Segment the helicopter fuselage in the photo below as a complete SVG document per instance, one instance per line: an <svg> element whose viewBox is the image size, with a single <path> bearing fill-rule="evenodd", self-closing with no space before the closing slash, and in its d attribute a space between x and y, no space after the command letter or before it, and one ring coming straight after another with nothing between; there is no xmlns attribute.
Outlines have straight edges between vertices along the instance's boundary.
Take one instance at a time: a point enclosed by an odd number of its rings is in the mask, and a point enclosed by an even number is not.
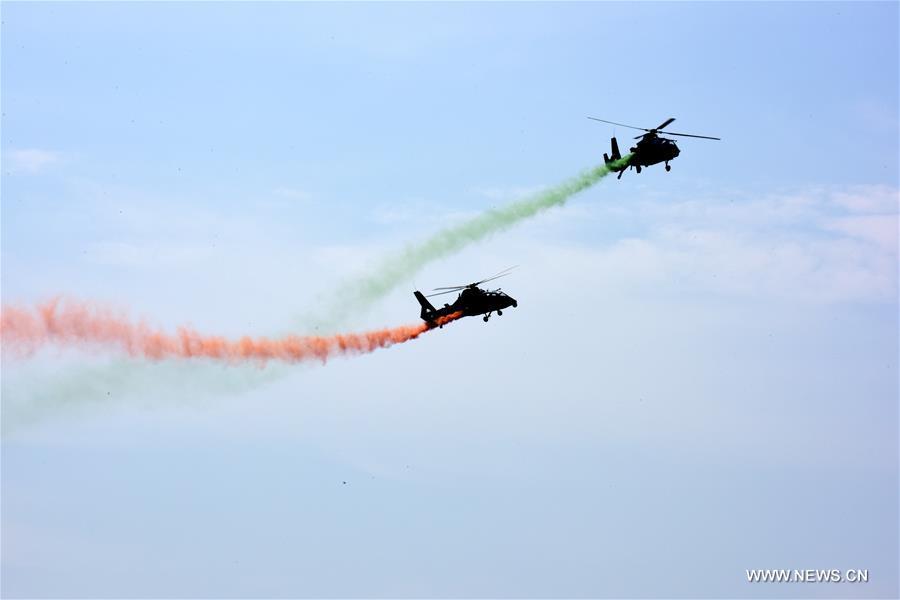
<svg viewBox="0 0 900 600"><path fill-rule="evenodd" d="M462 312L464 316L473 316L484 315L510 307L517 307L517 301L501 291L487 291L477 288L467 288L462 291L456 301L450 306L445 305L444 309L453 312Z"/></svg>
<svg viewBox="0 0 900 600"><path fill-rule="evenodd" d="M674 140L654 136L651 138L646 137L640 141L631 149L632 159L630 163L634 165L649 166L663 162L667 162L677 157L681 153Z"/></svg>
<svg viewBox="0 0 900 600"><path fill-rule="evenodd" d="M642 137L629 151L627 164L617 164L610 167L614 172L619 172L619 179L626 169L633 168L639 173L643 167L665 162L666 171L672 169L668 163L679 155L680 151L674 140L659 137L655 134L651 133ZM604 153L605 164L610 165L622 159L618 146L617 140L614 136L611 140L612 157Z"/></svg>
<svg viewBox="0 0 900 600"><path fill-rule="evenodd" d="M475 287L466 287L460 293L457 299L451 304L445 304L440 308L434 308L420 292L414 292L422 308L420 317L430 325L435 324L440 318L459 313L464 317L484 315L483 320L487 321L492 313L497 312L499 316L504 308L517 307L517 300L501 291L488 291Z"/></svg>

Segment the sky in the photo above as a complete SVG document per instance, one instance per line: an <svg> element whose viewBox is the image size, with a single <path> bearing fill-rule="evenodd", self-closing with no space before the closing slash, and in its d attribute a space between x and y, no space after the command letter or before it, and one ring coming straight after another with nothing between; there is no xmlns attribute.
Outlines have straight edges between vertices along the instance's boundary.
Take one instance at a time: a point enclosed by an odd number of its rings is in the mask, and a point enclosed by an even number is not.
<svg viewBox="0 0 900 600"><path fill-rule="evenodd" d="M110 305L169 331L181 325L227 336L317 333L347 289L399 251L448 225L542 191L600 163L614 134L624 148L635 131L585 119L590 116L648 128L674 116L673 131L720 137L721 142L682 138L670 173L660 165L602 180L563 205L427 266L380 301L340 320L345 332L417 322L419 310L411 291L465 283L519 265L501 284L519 303L499 318L462 320L403 345L319 364L220 365L199 360L152 362L97 348L48 348L24 359L4 346L2 358L2 455L0 595L25 598L232 597L898 597L898 232L900 101L898 3L1 3L0 8L2 302L24 306L60 295ZM746 569L869 569L869 583L747 583Z"/></svg>

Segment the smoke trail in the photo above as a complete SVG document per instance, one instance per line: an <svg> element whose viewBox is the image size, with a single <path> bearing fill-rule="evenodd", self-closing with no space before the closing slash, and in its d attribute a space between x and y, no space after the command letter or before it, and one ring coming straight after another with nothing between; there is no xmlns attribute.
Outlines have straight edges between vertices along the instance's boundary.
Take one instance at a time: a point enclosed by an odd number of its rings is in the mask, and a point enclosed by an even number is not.
<svg viewBox="0 0 900 600"><path fill-rule="evenodd" d="M298 370L298 366L272 362L263 369L250 363L232 364L222 362L175 359L155 362L124 356L102 356L86 361L80 356L74 361L34 361L27 364L19 362L13 370L4 356L3 376L0 380L0 402L3 408L0 423L0 437L11 436L26 428L62 418L84 416L103 411L184 407L197 410L218 404L223 395L250 392L267 383L275 382Z"/></svg>
<svg viewBox="0 0 900 600"><path fill-rule="evenodd" d="M340 322L353 312L365 309L388 294L400 284L408 280L429 263L457 252L469 245L513 226L547 209L564 204L572 196L590 187L617 168L626 165L631 155L627 155L620 160L592 168L571 179L535 195L483 213L459 224L451 226L437 232L422 242L408 246L399 253L388 258L374 268L371 273L358 279L346 282L333 294L335 298L330 304L325 326Z"/></svg>
<svg viewBox="0 0 900 600"><path fill-rule="evenodd" d="M99 398L128 396L138 389L145 390L169 386L174 382L193 382L197 391L208 388L218 393L246 391L295 371L283 365L272 365L264 371L249 366L222 369L211 363L175 361L145 363L132 360L120 360L108 366L93 368L75 368L48 381L45 373L23 386L8 378L0 378L4 416L3 427L15 425L10 419L9 402L20 404L30 410L28 422L38 421L63 410L100 402ZM308 331L314 323L329 331L340 325L355 311L368 308L432 261L448 255L547 209L562 204L573 195L588 188L613 170L604 166L595 168L540 194L488 212L453 227L448 228L384 261L380 268L358 280L346 282L328 298L329 311L301 320L298 325ZM609 167L625 166L627 156Z"/></svg>
<svg viewBox="0 0 900 600"><path fill-rule="evenodd" d="M104 308L77 302L55 299L32 308L3 307L0 322L0 339L5 347L28 355L46 344L115 346L132 356L156 360L171 358L205 358L233 363L252 361L264 364L271 359L291 363L313 360L325 361L335 355L368 353L377 349L413 340L436 325L442 325L461 317L459 312L431 324L419 324L365 332L327 336L287 336L277 339L244 337L232 340L223 337L202 335L187 327L182 327L173 335L152 329L143 322L136 324Z"/></svg>

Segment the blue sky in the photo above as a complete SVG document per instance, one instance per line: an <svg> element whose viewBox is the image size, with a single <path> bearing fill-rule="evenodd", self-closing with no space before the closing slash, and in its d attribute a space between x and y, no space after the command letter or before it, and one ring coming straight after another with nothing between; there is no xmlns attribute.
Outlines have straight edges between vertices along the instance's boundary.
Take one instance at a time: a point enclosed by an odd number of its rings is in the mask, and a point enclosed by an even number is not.
<svg viewBox="0 0 900 600"><path fill-rule="evenodd" d="M2 302L28 303L62 293L119 306L168 329L187 322L204 331L232 335L301 332L326 311L335 289L398 249L450 223L556 183L599 161L614 133L624 143L632 131L586 120L587 115L648 127L674 116L673 131L719 136L722 142L684 139L670 174L658 167L603 181L565 205L424 270L380 304L344 323L350 329L414 322L419 311L410 291L464 282L519 264L503 286L521 305L486 325L472 318L403 346L322 366L247 368L133 361L101 353L46 352L26 360L3 355L2 594L21 597L372 596L550 597L890 597L898 594L898 249L898 5L894 3L575 3L571 4L7 3L2 4ZM868 585L750 585L743 571L752 568L869 568Z"/></svg>

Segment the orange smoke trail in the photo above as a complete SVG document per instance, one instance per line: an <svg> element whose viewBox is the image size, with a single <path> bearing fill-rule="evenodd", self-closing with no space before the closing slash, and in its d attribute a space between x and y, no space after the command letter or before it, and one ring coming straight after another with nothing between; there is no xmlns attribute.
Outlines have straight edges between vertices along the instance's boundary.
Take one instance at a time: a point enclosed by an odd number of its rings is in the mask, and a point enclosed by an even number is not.
<svg viewBox="0 0 900 600"><path fill-rule="evenodd" d="M56 299L30 308L3 306L0 321L0 340L4 349L10 348L27 355L48 344L117 346L132 356L153 359L202 357L230 362L279 360L292 363L315 359L323 361L335 355L368 353L377 349L409 341L438 325L443 325L459 318L462 313L454 313L431 325L425 323L359 333L339 334L331 336L288 336L278 339L243 337L236 339L203 335L187 327L179 327L175 336L153 329L142 322L136 324L108 309L84 303Z"/></svg>

